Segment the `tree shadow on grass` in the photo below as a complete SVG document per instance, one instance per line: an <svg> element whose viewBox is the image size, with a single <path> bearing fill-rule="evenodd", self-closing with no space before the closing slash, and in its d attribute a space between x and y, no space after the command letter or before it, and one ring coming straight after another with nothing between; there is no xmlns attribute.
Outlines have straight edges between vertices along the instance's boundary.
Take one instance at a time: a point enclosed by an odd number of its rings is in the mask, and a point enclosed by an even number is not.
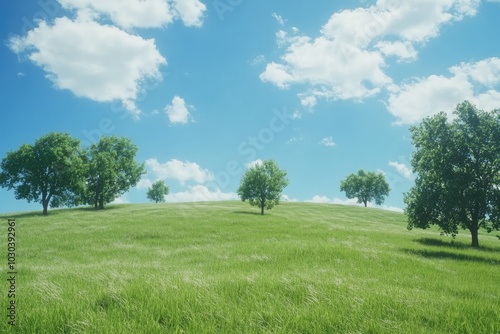
<svg viewBox="0 0 500 334"><path fill-rule="evenodd" d="M116 204L107 206L103 209L96 209L92 206L82 206L70 208L49 209L47 215L43 215L42 209L35 211L12 213L0 214L0 220L12 219L31 218L38 217L50 219L66 212L69 210L73 211L94 212L104 212L120 208L123 204Z"/></svg>
<svg viewBox="0 0 500 334"><path fill-rule="evenodd" d="M234 214L238 214L251 215L256 215L261 216L261 213L260 212L250 211L233 211Z"/></svg>
<svg viewBox="0 0 500 334"><path fill-rule="evenodd" d="M484 257L460 253L443 251L425 250L403 249L404 252L414 255L419 256L430 259L436 259L451 260L472 262L488 264L493 265L500 265L500 260Z"/></svg>
<svg viewBox="0 0 500 334"><path fill-rule="evenodd" d="M421 238L413 240L422 245L454 249L459 250L476 250L485 252L500 253L500 247L482 246L478 248L474 248L469 244L460 242L453 240L451 242L447 242L441 239L431 238Z"/></svg>

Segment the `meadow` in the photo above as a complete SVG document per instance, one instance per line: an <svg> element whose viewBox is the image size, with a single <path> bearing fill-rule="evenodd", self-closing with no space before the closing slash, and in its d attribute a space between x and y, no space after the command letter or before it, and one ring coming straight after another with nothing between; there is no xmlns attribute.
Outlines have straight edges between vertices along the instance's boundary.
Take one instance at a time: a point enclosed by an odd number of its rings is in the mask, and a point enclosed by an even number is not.
<svg viewBox="0 0 500 334"><path fill-rule="evenodd" d="M40 212L0 215L3 241L6 250L7 218L16 218L17 318L16 327L8 326L6 317L7 299L6 265L1 265L0 306L3 311L0 332L25 333L423 333L500 333L500 242L494 234L480 234L481 249L471 249L468 231L462 231L452 243L451 237L440 236L438 229L408 231L404 214L369 208L305 203L283 203L261 216L258 210L240 202L113 205L101 211L85 208L54 210L44 217Z"/></svg>

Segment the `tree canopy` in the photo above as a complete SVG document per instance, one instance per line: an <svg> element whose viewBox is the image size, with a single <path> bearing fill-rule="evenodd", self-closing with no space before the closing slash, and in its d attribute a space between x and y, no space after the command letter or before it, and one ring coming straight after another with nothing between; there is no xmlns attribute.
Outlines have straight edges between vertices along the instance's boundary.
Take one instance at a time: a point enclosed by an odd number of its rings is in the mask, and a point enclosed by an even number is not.
<svg viewBox="0 0 500 334"><path fill-rule="evenodd" d="M478 230L484 227L488 232L500 229L500 109L488 113L480 110L467 101L456 106L453 119L449 120L444 112L423 120L421 124L410 128L415 151L412 158L412 169L418 174L413 187L403 196L407 207L405 211L408 218L408 228L427 228L431 225L438 225L443 232L455 236L458 232L459 227L470 230L473 247L479 247Z"/></svg>
<svg viewBox="0 0 500 334"><path fill-rule="evenodd" d="M40 202L43 208L43 214L47 216L48 206L53 207L75 204L75 198L74 194L82 189L84 167L79 140L73 138L67 133L52 132L38 139L34 145L24 144L16 151L8 152L7 156L1 161L0 186L9 189L14 189L16 199L25 199L29 202L33 201Z"/></svg>
<svg viewBox="0 0 500 334"><path fill-rule="evenodd" d="M368 203L374 200L376 204L380 205L384 202L385 198L389 194L390 188L382 173L366 172L363 170L359 170L357 174L352 173L343 180L341 182L340 190L345 192L347 198L357 198L358 203L363 203L366 208Z"/></svg>
<svg viewBox="0 0 500 334"><path fill-rule="evenodd" d="M165 196L168 195L169 191L169 187L167 186L163 180L159 180L155 182L154 182L151 187L148 188L147 194L147 198L156 203L161 202L165 202Z"/></svg>
<svg viewBox="0 0 500 334"><path fill-rule="evenodd" d="M264 209L270 210L279 203L283 189L288 185L287 172L280 169L274 160L267 160L248 169L244 174L237 192L243 202L247 200L249 201L250 205L260 207L262 216L264 213Z"/></svg>
<svg viewBox="0 0 500 334"><path fill-rule="evenodd" d="M84 203L94 205L95 208L103 209L104 205L111 202L137 184L142 176L145 172L144 164L139 164L134 160L137 152L137 146L132 143L129 139L123 137L119 138L115 136L103 136L98 142L91 145L86 151L86 163L87 167L86 172L86 188L82 195L82 199Z"/></svg>

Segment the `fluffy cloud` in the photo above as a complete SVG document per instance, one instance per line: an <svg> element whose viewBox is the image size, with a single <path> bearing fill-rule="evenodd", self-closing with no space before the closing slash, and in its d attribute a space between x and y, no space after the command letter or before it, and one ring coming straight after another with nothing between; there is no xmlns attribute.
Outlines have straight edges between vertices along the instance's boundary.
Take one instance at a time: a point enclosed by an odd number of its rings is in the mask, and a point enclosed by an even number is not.
<svg viewBox="0 0 500 334"><path fill-rule="evenodd" d="M188 106L183 98L179 97L180 96L175 96L172 101L172 104L165 107L165 110L170 122L174 124L178 123L183 124L189 123L190 115L188 108L192 108L192 106Z"/></svg>
<svg viewBox="0 0 500 334"><path fill-rule="evenodd" d="M161 27L166 25L172 23L175 18L181 19L186 26L201 26L203 22L203 17L207 7L200 0L128 0L125 6L121 0L58 0L64 8L80 11L89 11L95 16L103 16L110 19L113 23L125 29L138 28L150 28Z"/></svg>
<svg viewBox="0 0 500 334"><path fill-rule="evenodd" d="M167 195L165 198L167 202L188 202L211 201L218 201L235 200L240 199L236 193L223 193L220 189L216 189L213 191L209 190L206 186L200 185L195 185L197 186L188 187L189 189L183 192L179 192Z"/></svg>
<svg viewBox="0 0 500 334"><path fill-rule="evenodd" d="M136 188L142 190L140 189L144 190L152 187L153 183L154 182L147 178L143 178L137 183Z"/></svg>
<svg viewBox="0 0 500 334"><path fill-rule="evenodd" d="M490 58L474 63L464 63L449 68L450 76L444 76L431 75L425 78L415 79L411 82L403 84L391 93L387 105L388 109L397 119L397 124L412 124L416 123L426 116L431 116L441 111L451 114L458 103L468 100L477 105L479 109L490 110L497 108L500 95L500 58Z"/></svg>
<svg viewBox="0 0 500 334"><path fill-rule="evenodd" d="M78 96L101 102L121 101L126 108L133 114L137 116L140 112L137 107L135 101L145 80L162 80L159 70L159 66L167 63L157 49L153 39L146 40L136 35L132 35L113 26L102 25L84 15L72 20L65 17L56 19L53 24L49 25L43 21L39 22L39 26L31 31L24 37L12 37L9 42L10 47L16 54L24 54L35 64L43 68L47 73L47 78L52 81L57 88L69 90Z"/></svg>
<svg viewBox="0 0 500 334"><path fill-rule="evenodd" d="M335 142L334 142L332 137L326 137L322 139L319 144L327 147L331 147L336 146Z"/></svg>
<svg viewBox="0 0 500 334"><path fill-rule="evenodd" d="M283 31L277 33L278 45L286 48L279 62L270 62L260 77L262 81L271 83L283 89L295 84L306 84L309 88L303 93L309 96L331 99L350 99L361 100L379 93L382 89L393 87L392 79L385 74L386 57L395 57L401 61L411 61L417 59L416 47L439 35L442 26L475 14L481 0L450 0L444 1L422 0L394 1L390 0L379 0L370 7L345 10L334 13L323 27L318 37L298 36L299 31L294 29L291 35Z"/></svg>
<svg viewBox="0 0 500 334"><path fill-rule="evenodd" d="M57 0L64 8L79 11L85 10L91 12L96 16L104 16L108 18L115 24L123 28L128 29L135 27L142 28L147 28L160 27L173 21L174 14L166 0L148 0L144 1L138 0L128 0L125 6L121 0L109 0L105 1L93 0Z"/></svg>
<svg viewBox="0 0 500 334"><path fill-rule="evenodd" d="M173 0L173 6L178 16L183 22L187 26L201 27L203 23L203 19L206 8L205 4L198 0Z"/></svg>
<svg viewBox="0 0 500 334"><path fill-rule="evenodd" d="M390 164L389 165L395 168L397 172L407 179L411 179L412 177L412 173L411 169L404 164L393 161L388 163Z"/></svg>
<svg viewBox="0 0 500 334"><path fill-rule="evenodd" d="M160 163L154 158L146 160L145 166L150 169L153 175L158 179L172 179L176 180L183 185L188 181L194 181L200 184L215 180L213 174L206 169L202 169L197 163L185 162L174 159L164 163Z"/></svg>

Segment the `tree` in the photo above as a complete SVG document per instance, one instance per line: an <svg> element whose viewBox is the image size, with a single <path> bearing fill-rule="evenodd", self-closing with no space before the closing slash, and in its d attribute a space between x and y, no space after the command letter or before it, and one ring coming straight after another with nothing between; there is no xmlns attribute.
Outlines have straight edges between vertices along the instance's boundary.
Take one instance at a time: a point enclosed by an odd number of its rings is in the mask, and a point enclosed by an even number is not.
<svg viewBox="0 0 500 334"><path fill-rule="evenodd" d="M1 161L0 186L9 189L14 189L16 199L25 199L29 202L34 201L41 203L43 208L43 214L47 215L49 205L54 208L66 205L76 204L75 192L79 192L83 185L83 163L79 140L72 138L69 134L52 132L38 139L34 145L24 144L16 151L8 152L6 157Z"/></svg>
<svg viewBox="0 0 500 334"><path fill-rule="evenodd" d="M94 205L96 209L103 209L105 204L111 202L137 184L142 176L145 172L144 164L137 163L134 159L137 152L137 147L128 139L123 137L121 138L114 136L109 137L103 136L98 142L93 144L87 149L86 164L86 188L82 196L83 203Z"/></svg>
<svg viewBox="0 0 500 334"><path fill-rule="evenodd" d="M408 218L408 229L415 227L424 229L437 224L443 232L455 236L459 227L470 230L473 247L479 247L478 230L484 227L488 232L500 229L500 110L486 112L479 110L473 105L466 101L456 107L453 120L448 120L446 114L442 112L434 116L424 119L421 124L410 128L415 151L411 161L414 172L418 173L414 186L403 196L407 206L405 212Z"/></svg>
<svg viewBox="0 0 500 334"><path fill-rule="evenodd" d="M152 184L152 187L148 188L147 197L147 198L156 203L161 202L165 202L165 200L164 196L169 194L169 187L167 186L163 180L158 180Z"/></svg>
<svg viewBox="0 0 500 334"><path fill-rule="evenodd" d="M268 210L272 209L276 204L278 206L282 191L288 184L287 172L279 169L275 161L271 160L267 160L254 166L247 170L243 177L240 185L237 191L243 202L249 200L250 205L260 207L262 216L264 213L264 207Z"/></svg>
<svg viewBox="0 0 500 334"><path fill-rule="evenodd" d="M359 170L357 174L352 173L343 180L341 182L340 190L346 193L347 198L357 198L358 203L363 203L366 208L369 201L375 200L376 205L381 205L384 201L386 196L389 194L390 188L382 173L366 172L363 170Z"/></svg>

